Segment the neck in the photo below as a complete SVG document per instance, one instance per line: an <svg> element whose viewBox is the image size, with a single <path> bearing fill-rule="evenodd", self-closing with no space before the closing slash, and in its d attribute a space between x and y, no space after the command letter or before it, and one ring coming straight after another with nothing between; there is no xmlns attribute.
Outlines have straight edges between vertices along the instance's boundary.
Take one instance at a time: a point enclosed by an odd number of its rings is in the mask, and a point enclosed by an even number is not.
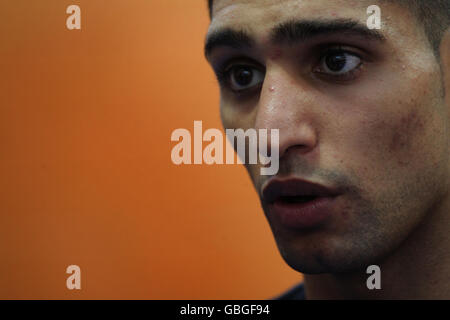
<svg viewBox="0 0 450 320"><path fill-rule="evenodd" d="M381 289L369 290L366 285L367 278L370 277L365 268L355 272L344 274L331 274L309 275L304 276L305 281L306 295L308 299L450 299L450 284L449 280L450 272L450 200L448 195L438 207L429 212L424 220L394 252L382 261L374 262L381 269Z"/></svg>

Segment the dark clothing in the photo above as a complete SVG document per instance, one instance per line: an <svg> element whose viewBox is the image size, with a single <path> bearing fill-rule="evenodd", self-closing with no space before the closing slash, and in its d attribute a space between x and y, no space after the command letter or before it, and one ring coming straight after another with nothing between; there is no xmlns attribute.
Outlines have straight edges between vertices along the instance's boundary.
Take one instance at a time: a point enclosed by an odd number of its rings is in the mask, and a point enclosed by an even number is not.
<svg viewBox="0 0 450 320"><path fill-rule="evenodd" d="M304 285L303 283L300 283L282 294L274 298L274 300L306 300Z"/></svg>

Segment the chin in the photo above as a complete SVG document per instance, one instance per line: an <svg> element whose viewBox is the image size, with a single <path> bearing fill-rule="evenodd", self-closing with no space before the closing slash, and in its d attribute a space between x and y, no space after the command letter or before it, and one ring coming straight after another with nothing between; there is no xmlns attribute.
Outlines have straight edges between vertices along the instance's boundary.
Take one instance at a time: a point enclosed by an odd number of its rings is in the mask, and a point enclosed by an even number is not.
<svg viewBox="0 0 450 320"><path fill-rule="evenodd" d="M347 246L344 241L341 241L321 239L321 241L316 241L310 240L306 243L294 243L277 240L277 245L281 255L284 260L290 267L299 272L305 274L319 274L328 273L333 274L354 272L364 270L371 264L376 264L377 256L373 251L358 245L354 242Z"/></svg>

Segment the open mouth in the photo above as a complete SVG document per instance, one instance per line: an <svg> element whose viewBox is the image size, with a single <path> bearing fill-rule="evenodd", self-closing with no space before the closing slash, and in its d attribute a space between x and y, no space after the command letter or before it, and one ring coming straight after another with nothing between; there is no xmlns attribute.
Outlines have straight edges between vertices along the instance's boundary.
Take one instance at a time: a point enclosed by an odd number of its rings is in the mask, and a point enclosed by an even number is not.
<svg viewBox="0 0 450 320"><path fill-rule="evenodd" d="M267 185L262 191L263 200L267 203L294 204L302 204L325 198L330 198L334 197L338 194L337 190L307 181L299 179L292 179L280 180L276 179L267 184Z"/></svg>
<svg viewBox="0 0 450 320"><path fill-rule="evenodd" d="M322 185L301 179L291 178L289 179L274 179L269 182L262 188L261 195L263 200L267 205L267 214L272 217L271 222L279 224L285 227L298 230L315 228L325 224L329 217L336 212L336 203L335 199L340 195L339 189Z"/></svg>
<svg viewBox="0 0 450 320"><path fill-rule="evenodd" d="M318 196L312 195L308 196L300 195L298 196L282 196L276 200L287 204L296 204L309 202L314 200L318 198Z"/></svg>

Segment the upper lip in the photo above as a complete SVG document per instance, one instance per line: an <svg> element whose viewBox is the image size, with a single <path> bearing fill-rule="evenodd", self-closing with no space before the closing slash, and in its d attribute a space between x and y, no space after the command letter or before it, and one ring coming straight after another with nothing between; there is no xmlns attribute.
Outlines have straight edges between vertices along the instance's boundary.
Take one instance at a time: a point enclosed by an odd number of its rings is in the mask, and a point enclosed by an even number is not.
<svg viewBox="0 0 450 320"><path fill-rule="evenodd" d="M269 203L273 203L282 197L307 196L326 197L331 197L335 196L339 193L336 189L323 186L319 184L296 178L279 180L281 179L274 179L270 181L267 185L262 187L262 195L264 200Z"/></svg>

